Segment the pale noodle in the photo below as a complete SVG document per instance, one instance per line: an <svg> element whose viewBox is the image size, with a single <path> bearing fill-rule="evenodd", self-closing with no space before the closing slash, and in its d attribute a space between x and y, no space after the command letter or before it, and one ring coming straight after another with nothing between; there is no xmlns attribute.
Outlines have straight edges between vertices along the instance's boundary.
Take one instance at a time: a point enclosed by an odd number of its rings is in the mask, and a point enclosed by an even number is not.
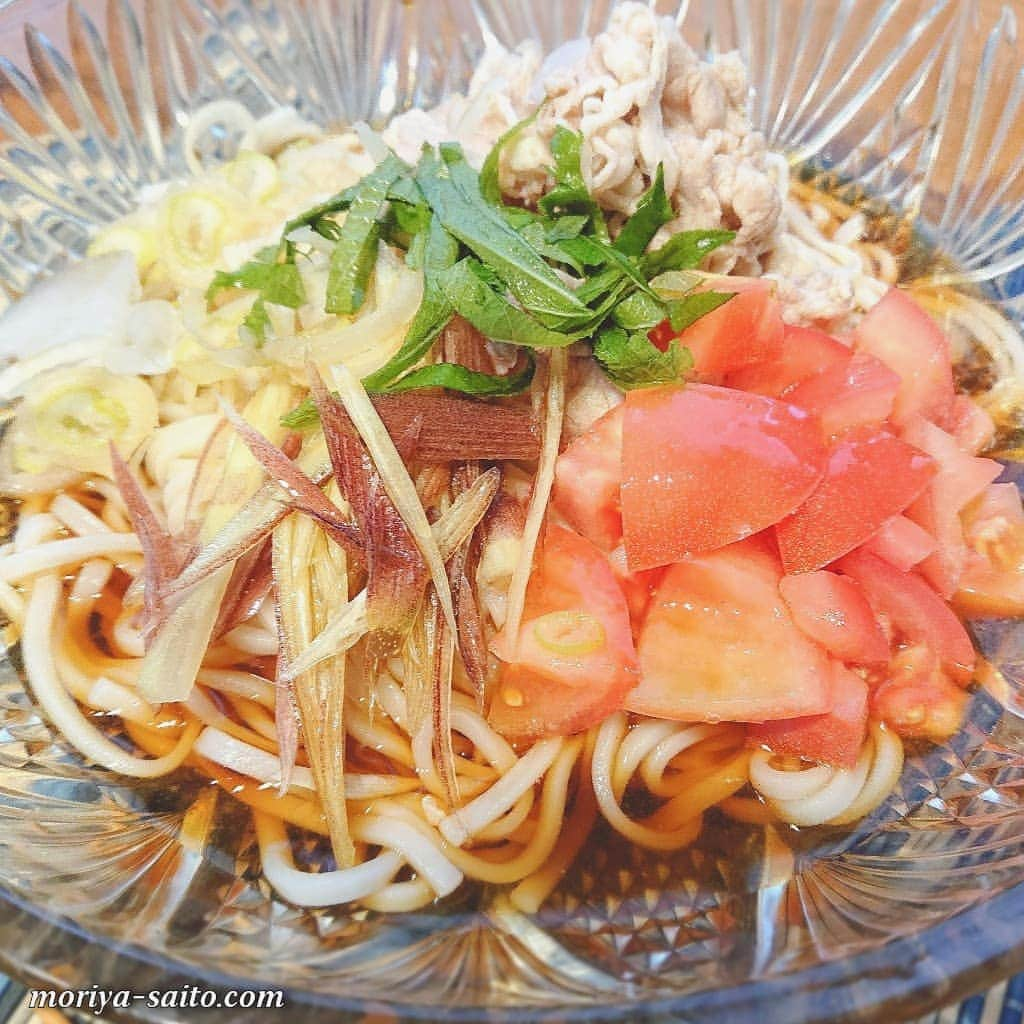
<svg viewBox="0 0 1024 1024"><path fill-rule="evenodd" d="M903 766L903 746L897 734L876 723L853 769L821 767L789 769L773 766L773 756L767 751L756 751L751 759L750 782L781 819L795 825L847 824L862 817L873 809L892 792Z"/></svg>

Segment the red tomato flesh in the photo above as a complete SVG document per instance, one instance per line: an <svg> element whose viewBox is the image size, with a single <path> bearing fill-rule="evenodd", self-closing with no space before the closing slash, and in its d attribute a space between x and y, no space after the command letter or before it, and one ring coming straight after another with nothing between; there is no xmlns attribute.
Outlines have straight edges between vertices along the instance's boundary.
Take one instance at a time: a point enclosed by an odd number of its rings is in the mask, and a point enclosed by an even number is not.
<svg viewBox="0 0 1024 1024"><path fill-rule="evenodd" d="M610 551L620 543L622 536L622 518L620 498L622 441L624 408L620 404L599 419L560 454L556 463L553 504L574 529L603 550Z"/></svg>
<svg viewBox="0 0 1024 1024"><path fill-rule="evenodd" d="M991 416L969 396L957 394L954 399L949 418L949 429L962 449L971 454L977 454L988 446L995 437L996 426Z"/></svg>
<svg viewBox="0 0 1024 1024"><path fill-rule="evenodd" d="M870 702L872 714L906 738L923 738L938 742L945 741L960 730L968 700L967 693L948 679L942 671L935 654L924 647L911 647L902 651L894 658L885 681L872 692Z"/></svg>
<svg viewBox="0 0 1024 1024"><path fill-rule="evenodd" d="M937 543L933 537L912 520L903 515L897 515L886 521L874 535L863 545L863 549L869 551L883 559L903 572L908 572L936 550Z"/></svg>
<svg viewBox="0 0 1024 1024"><path fill-rule="evenodd" d="M726 386L771 397L781 397L806 380L827 372L836 365L843 366L849 361L851 353L849 348L829 335L814 328L793 326L786 324L779 352L774 358L735 371L726 378Z"/></svg>
<svg viewBox="0 0 1024 1024"><path fill-rule="evenodd" d="M775 527L784 567L788 574L822 568L866 541L891 517L901 512L923 491L934 472L931 458L890 434L872 429L861 429L844 436L831 449L823 481L795 512Z"/></svg>
<svg viewBox="0 0 1024 1024"><path fill-rule="evenodd" d="M969 680L976 661L976 655L972 642L963 625L943 599L922 579L914 573L904 573L867 551L858 550L840 560L835 568L858 582L876 614L886 616L899 635L910 644L923 644L935 653L946 667L960 681Z"/></svg>
<svg viewBox="0 0 1024 1024"><path fill-rule="evenodd" d="M901 381L893 410L893 421L904 424L916 414L943 424L950 412L954 397L954 390L949 342L935 321L906 293L893 288L862 320L855 331L855 349L874 355L898 375Z"/></svg>
<svg viewBox="0 0 1024 1024"><path fill-rule="evenodd" d="M697 380L720 384L727 374L747 366L774 360L780 351L785 329L779 304L774 296L774 286L767 280L730 277L710 278L699 290L717 290L734 293L734 297L714 311L703 316L679 335L680 343L689 349L694 359L694 376Z"/></svg>
<svg viewBox="0 0 1024 1024"><path fill-rule="evenodd" d="M817 423L801 410L769 398L704 384L643 389L627 393L623 431L621 496L625 545L630 569L636 571L678 561L688 553L713 550L765 529L796 509L820 481L825 457Z"/></svg>
<svg viewBox="0 0 1024 1024"><path fill-rule="evenodd" d="M830 707L829 668L827 655L799 631L777 589L781 573L776 557L756 538L671 565L653 599L638 642L642 681L627 699L626 707L635 713L682 721L765 721L824 713Z"/></svg>
<svg viewBox="0 0 1024 1024"><path fill-rule="evenodd" d="M511 740L571 734L587 728L622 707L624 698L638 681L638 666L625 597L605 556L590 542L562 525L549 525L528 588L522 625L515 642L502 632L491 646L502 662L499 682L488 717L495 729Z"/></svg>
<svg viewBox="0 0 1024 1024"><path fill-rule="evenodd" d="M869 604L854 580L826 571L783 576L779 584L779 590L796 624L802 632L842 661L858 663L876 663L889 661L889 644Z"/></svg>
<svg viewBox="0 0 1024 1024"><path fill-rule="evenodd" d="M878 426L888 419L900 386L900 378L883 363L870 354L860 352L850 355L844 364L836 364L798 385L786 395L786 400L819 417L825 437L832 437L854 427Z"/></svg>
<svg viewBox="0 0 1024 1024"><path fill-rule="evenodd" d="M620 545L608 554L608 560L626 600L634 630L634 635L638 632L654 594L663 578L665 569L659 568L638 572L629 572L624 546Z"/></svg>
<svg viewBox="0 0 1024 1024"><path fill-rule="evenodd" d="M950 598L957 589L967 560L967 549L959 512L1000 475L1002 467L994 460L976 457L963 451L952 436L929 422L916 417L905 429L903 437L935 459L937 473L927 487L908 509L908 516L937 540L937 551L921 562L920 572L943 597Z"/></svg>
<svg viewBox="0 0 1024 1024"><path fill-rule="evenodd" d="M673 329L669 320L664 320L648 332L648 338L654 346L662 352L666 352L671 344L676 343L678 336L675 330Z"/></svg>
<svg viewBox="0 0 1024 1024"><path fill-rule="evenodd" d="M833 662L831 668L831 708L823 714L759 724L748 726L748 740L752 745L765 746L777 754L792 755L842 768L853 768L856 764L867 733L869 690L864 680L838 662Z"/></svg>

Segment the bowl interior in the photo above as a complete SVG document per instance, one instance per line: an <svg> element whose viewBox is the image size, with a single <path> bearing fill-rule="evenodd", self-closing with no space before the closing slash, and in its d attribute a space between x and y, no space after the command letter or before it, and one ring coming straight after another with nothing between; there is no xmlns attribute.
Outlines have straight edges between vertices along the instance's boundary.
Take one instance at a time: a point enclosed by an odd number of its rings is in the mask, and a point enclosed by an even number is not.
<svg viewBox="0 0 1024 1024"><path fill-rule="evenodd" d="M313 1016L315 1003L471 1016L483 1010L525 1019L726 1011L737 1021L764 1015L765 999L792 1012L786 1019L836 1020L885 1006L914 1008L943 1000L945 985L976 983L1024 958L1013 918L1024 905L1024 728L1020 720L1024 632L1015 622L982 622L974 630L982 652L1002 669L1014 693L1007 710L980 690L963 731L947 747L913 750L896 794L855 830L812 835L711 822L695 847L670 856L648 854L607 837L593 844L543 910L532 920L514 912L496 891L478 886L426 911L396 919L342 907L309 914L280 902L262 879L246 818L222 798L213 842L199 855L179 842L182 813L199 783L185 774L174 784L128 785L86 764L45 726L24 689L16 648L0 664L0 954L16 970L60 986L169 987L188 979L289 989L292 1017ZM391 0L112 2L104 6L14 3L0 15L0 131L0 281L11 298L82 250L91 229L129 210L146 184L185 172L181 140L194 111L210 98L231 96L257 114L284 104L325 125L381 121L411 105L429 105L464 84L486 42L538 39L545 48L601 28L612 4L451 0L423 5ZM953 258L962 285L983 288L1019 324L1024 308L1022 65L1012 7L994 4L787 0L659 4L700 51L740 50L750 66L754 116L774 147L801 163L856 180ZM213 158L231 147L213 128L200 148ZM151 1008L134 1010L149 1020L175 1019Z"/></svg>

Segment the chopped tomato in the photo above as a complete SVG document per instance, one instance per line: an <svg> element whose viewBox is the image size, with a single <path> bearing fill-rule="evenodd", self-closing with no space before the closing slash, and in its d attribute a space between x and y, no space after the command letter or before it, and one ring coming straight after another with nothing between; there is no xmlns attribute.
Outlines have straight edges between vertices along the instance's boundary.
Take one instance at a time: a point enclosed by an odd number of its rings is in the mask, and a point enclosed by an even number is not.
<svg viewBox="0 0 1024 1024"><path fill-rule="evenodd" d="M608 555L609 562L626 599L634 632L638 631L654 594L664 575L665 570L661 567L640 572L629 572L624 545L620 545Z"/></svg>
<svg viewBox="0 0 1024 1024"><path fill-rule="evenodd" d="M593 544L562 525L549 525L529 584L521 629L515 642L502 632L491 646L502 662L499 682L490 711L491 725L506 737L518 739L571 734L587 728L620 708L639 676L626 601L605 556Z"/></svg>
<svg viewBox="0 0 1024 1024"><path fill-rule="evenodd" d="M626 397L622 457L623 475L621 493L625 545L631 571L642 570L678 561L687 553L713 550L769 527L798 507L820 480L825 456L817 423L801 410L777 400L709 385L686 385L630 391Z"/></svg>
<svg viewBox="0 0 1024 1024"><path fill-rule="evenodd" d="M886 662L889 657L889 644L868 602L854 580L826 571L783 576L778 587L797 626L811 639L845 662L864 663Z"/></svg>
<svg viewBox="0 0 1024 1024"><path fill-rule="evenodd" d="M936 655L925 646L906 648L894 658L885 681L872 692L870 702L872 713L902 736L908 738L926 738L935 741L946 741L960 729L969 697L965 691L950 681L943 672Z"/></svg>
<svg viewBox="0 0 1024 1024"><path fill-rule="evenodd" d="M954 602L959 610L968 616L1024 616L1024 511L1019 490L1014 483L991 484L964 513L965 538L969 547L967 559Z"/></svg>
<svg viewBox="0 0 1024 1024"><path fill-rule="evenodd" d="M837 661L831 664L830 698L831 707L823 714L764 723L748 726L748 741L755 745L765 746L777 754L792 755L842 768L853 768L856 764L867 733L868 703L868 687L864 680Z"/></svg>
<svg viewBox="0 0 1024 1024"><path fill-rule="evenodd" d="M701 290L717 290L734 293L734 297L714 311L703 316L679 335L680 343L689 349L694 359L693 373L697 380L720 384L726 375L744 367L773 360L780 350L785 329L779 304L774 296L774 286L768 280L722 277L709 279Z"/></svg>
<svg viewBox="0 0 1024 1024"><path fill-rule="evenodd" d="M880 426L890 415L900 384L900 378L883 363L868 353L859 352L849 356L845 363L838 363L795 387L786 396L786 400L814 414L819 418L825 437L831 437L855 427Z"/></svg>
<svg viewBox="0 0 1024 1024"><path fill-rule="evenodd" d="M949 419L949 428L962 450L975 455L986 448L995 437L996 427L992 418L980 405L967 395L956 395L953 402Z"/></svg>
<svg viewBox="0 0 1024 1024"><path fill-rule="evenodd" d="M667 352L670 345L676 342L678 338L678 334L672 327L670 321L666 319L657 325L648 332L648 337L652 344L661 352Z"/></svg>
<svg viewBox="0 0 1024 1024"><path fill-rule="evenodd" d="M863 549L872 552L903 572L908 572L936 550L937 543L933 537L912 520L903 515L897 515L886 521L874 535L863 545Z"/></svg>
<svg viewBox="0 0 1024 1024"><path fill-rule="evenodd" d="M624 409L621 405L612 409L598 420L559 455L556 465L553 499L554 505L574 529L602 549L609 551L621 542L622 534L622 519L620 499L621 463Z"/></svg>
<svg viewBox="0 0 1024 1024"><path fill-rule="evenodd" d="M626 701L627 708L636 713L682 721L762 721L825 713L830 702L828 657L799 631L777 589L781 573L777 559L757 537L708 554L696 556L669 567L652 601L638 642L642 680Z"/></svg>
<svg viewBox="0 0 1024 1024"><path fill-rule="evenodd" d="M850 349L839 341L817 329L786 324L779 352L771 359L742 368L728 375L725 384L741 390L773 397L781 397L804 381L828 371L836 365L844 366L850 359Z"/></svg>
<svg viewBox="0 0 1024 1024"><path fill-rule="evenodd" d="M865 316L855 331L855 348L878 358L899 376L901 384L893 409L893 421L903 424L918 414L942 425L949 416L954 394L950 348L948 340L934 320L906 293L894 288Z"/></svg>
<svg viewBox="0 0 1024 1024"><path fill-rule="evenodd" d="M960 580L960 588L953 597L954 606L968 619L988 616L1007 617L1024 616L1024 560L1003 564L991 560L987 557L971 552ZM1022 538L1018 536L1012 543L1016 546L1021 544Z"/></svg>
<svg viewBox="0 0 1024 1024"><path fill-rule="evenodd" d="M866 541L891 517L901 512L923 491L934 471L931 458L890 434L869 428L854 431L840 439L831 449L823 481L795 512L775 527L784 566L789 574L822 568Z"/></svg>
<svg viewBox="0 0 1024 1024"><path fill-rule="evenodd" d="M960 680L969 679L976 660L976 654L970 638L957 616L926 582L914 573L904 573L867 551L858 550L837 562L837 569L858 582L876 614L886 616L897 633L910 644L923 644L934 651L950 672Z"/></svg>
<svg viewBox="0 0 1024 1024"><path fill-rule="evenodd" d="M903 437L935 459L937 473L922 494L908 509L908 516L937 540L937 551L921 562L920 572L944 598L950 598L956 590L967 560L967 550L959 513L966 505L977 497L1001 472L1001 466L993 460L972 456L963 451L952 436L931 423L916 417L906 427Z"/></svg>

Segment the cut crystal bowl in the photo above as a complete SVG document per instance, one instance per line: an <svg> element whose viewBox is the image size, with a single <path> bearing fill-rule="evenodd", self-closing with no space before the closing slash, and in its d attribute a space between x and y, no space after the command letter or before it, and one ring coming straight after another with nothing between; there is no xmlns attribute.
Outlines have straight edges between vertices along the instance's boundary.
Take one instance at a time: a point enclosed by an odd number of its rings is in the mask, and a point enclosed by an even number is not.
<svg viewBox="0 0 1024 1024"><path fill-rule="evenodd" d="M287 1009L261 1011L260 1020L361 1019L372 1012L435 1019L800 1021L897 1020L958 997L1024 965L1024 630L1006 621L975 624L977 643L1007 676L1012 693L1006 709L980 691L964 729L948 746L912 751L897 792L856 829L783 842L775 831L709 824L695 847L668 857L625 848L611 839L594 845L534 919L514 914L494 890L477 888L403 918L341 908L306 913L279 901L262 878L247 819L224 799L212 842L202 851L179 839L182 815L198 783L132 785L87 764L46 726L26 693L15 648L0 666L0 965L37 986L145 991L199 986L284 989ZM129 210L146 185L184 173L183 140L195 111L211 98L235 99L257 115L284 104L319 124L379 123L410 105L430 105L464 84L486 43L536 39L546 48L601 29L613 6L606 0L112 0L107 3L17 1L0 8L0 282L11 298L82 251L92 229ZM772 145L794 161L860 183L951 258L964 285L982 289L1018 323L1024 315L1024 67L1014 4L975 0L673 0L659 4L700 52L740 50L751 71L753 117ZM213 124L195 142L205 160L229 156L235 141ZM130 1013L143 1020L173 1021L190 1015L137 1002ZM205 1010L210 1022L250 1020L252 1011Z"/></svg>

